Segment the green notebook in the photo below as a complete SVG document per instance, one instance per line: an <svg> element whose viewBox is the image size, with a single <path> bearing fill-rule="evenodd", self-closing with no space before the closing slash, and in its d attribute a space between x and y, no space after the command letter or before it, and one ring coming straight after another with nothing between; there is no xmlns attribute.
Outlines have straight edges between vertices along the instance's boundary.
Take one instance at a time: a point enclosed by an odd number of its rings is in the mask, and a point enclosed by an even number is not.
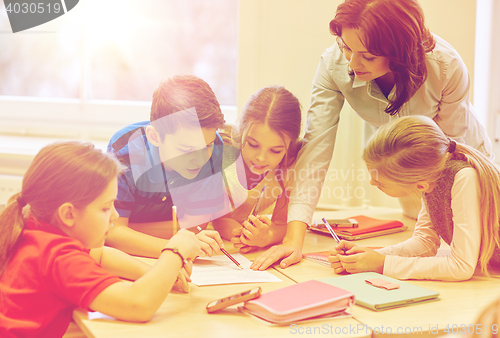
<svg viewBox="0 0 500 338"><path fill-rule="evenodd" d="M439 300L439 292L434 291L402 281L378 274L374 272L361 273L323 279L319 280L325 283L333 285L351 292L355 295L355 304L366 307L375 311L385 310L404 306L417 304L429 301ZM399 289L388 290L368 284L365 280L379 278L389 282L399 284Z"/></svg>

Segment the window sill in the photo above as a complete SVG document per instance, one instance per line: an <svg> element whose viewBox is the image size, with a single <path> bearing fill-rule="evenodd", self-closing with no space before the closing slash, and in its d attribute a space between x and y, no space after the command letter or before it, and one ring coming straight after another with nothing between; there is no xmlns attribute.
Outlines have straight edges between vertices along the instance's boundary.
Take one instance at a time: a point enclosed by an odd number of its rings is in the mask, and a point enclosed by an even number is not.
<svg viewBox="0 0 500 338"><path fill-rule="evenodd" d="M0 175L4 175L23 176L36 154L45 146L51 143L58 141L69 140L67 139L59 138L35 137L8 135L0 135ZM92 142L96 147L105 151L107 146L108 141L93 140Z"/></svg>

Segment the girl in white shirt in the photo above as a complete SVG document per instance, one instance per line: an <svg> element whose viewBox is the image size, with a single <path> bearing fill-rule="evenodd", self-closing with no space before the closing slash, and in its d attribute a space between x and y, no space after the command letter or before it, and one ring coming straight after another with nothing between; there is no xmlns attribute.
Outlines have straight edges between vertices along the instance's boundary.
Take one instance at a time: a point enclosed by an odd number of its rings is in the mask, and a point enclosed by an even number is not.
<svg viewBox="0 0 500 338"><path fill-rule="evenodd" d="M391 197L402 197L414 194L421 194L423 203L412 237L403 243L377 250L360 247L342 240L337 247L331 250L329 259L336 273L344 271L354 273L366 271L375 271L398 279L465 280L471 278L478 263L483 273L488 273L488 265L500 266L500 239L499 235L500 175L498 168L476 149L449 139L432 119L422 116L402 117L390 122L379 129L369 141L362 155L371 176L370 183ZM435 257L440 245L440 237L451 246L451 254Z"/></svg>

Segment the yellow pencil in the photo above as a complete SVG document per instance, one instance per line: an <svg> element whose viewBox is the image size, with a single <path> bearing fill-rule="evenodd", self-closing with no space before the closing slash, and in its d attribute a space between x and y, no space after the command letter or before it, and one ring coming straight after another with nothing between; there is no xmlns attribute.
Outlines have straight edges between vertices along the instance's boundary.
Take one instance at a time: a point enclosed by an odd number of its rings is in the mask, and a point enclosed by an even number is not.
<svg viewBox="0 0 500 338"><path fill-rule="evenodd" d="M172 206L172 223L173 235L175 235L178 231L179 226L178 221L177 214L177 210L176 206Z"/></svg>
<svg viewBox="0 0 500 338"><path fill-rule="evenodd" d="M221 248L221 252L229 258L232 262L236 264L238 268L243 269L243 268L237 260L229 253L223 248ZM197 226L197 230L200 232L204 230L199 226Z"/></svg>

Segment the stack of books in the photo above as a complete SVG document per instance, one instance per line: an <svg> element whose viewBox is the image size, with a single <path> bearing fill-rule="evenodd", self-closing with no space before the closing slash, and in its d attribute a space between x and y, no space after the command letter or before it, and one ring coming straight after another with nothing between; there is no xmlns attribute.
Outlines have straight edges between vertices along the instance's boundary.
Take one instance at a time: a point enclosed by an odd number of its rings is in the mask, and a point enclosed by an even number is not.
<svg viewBox="0 0 500 338"><path fill-rule="evenodd" d="M338 227L332 226L336 233L341 239L350 240L358 240L378 236L400 232L406 230L407 228L402 222L395 220L382 220L364 216L354 216L349 219L354 219L358 222L357 226L347 227ZM317 226L310 226L308 229L312 231L325 234L330 235L329 231L325 226L323 222L317 222Z"/></svg>

